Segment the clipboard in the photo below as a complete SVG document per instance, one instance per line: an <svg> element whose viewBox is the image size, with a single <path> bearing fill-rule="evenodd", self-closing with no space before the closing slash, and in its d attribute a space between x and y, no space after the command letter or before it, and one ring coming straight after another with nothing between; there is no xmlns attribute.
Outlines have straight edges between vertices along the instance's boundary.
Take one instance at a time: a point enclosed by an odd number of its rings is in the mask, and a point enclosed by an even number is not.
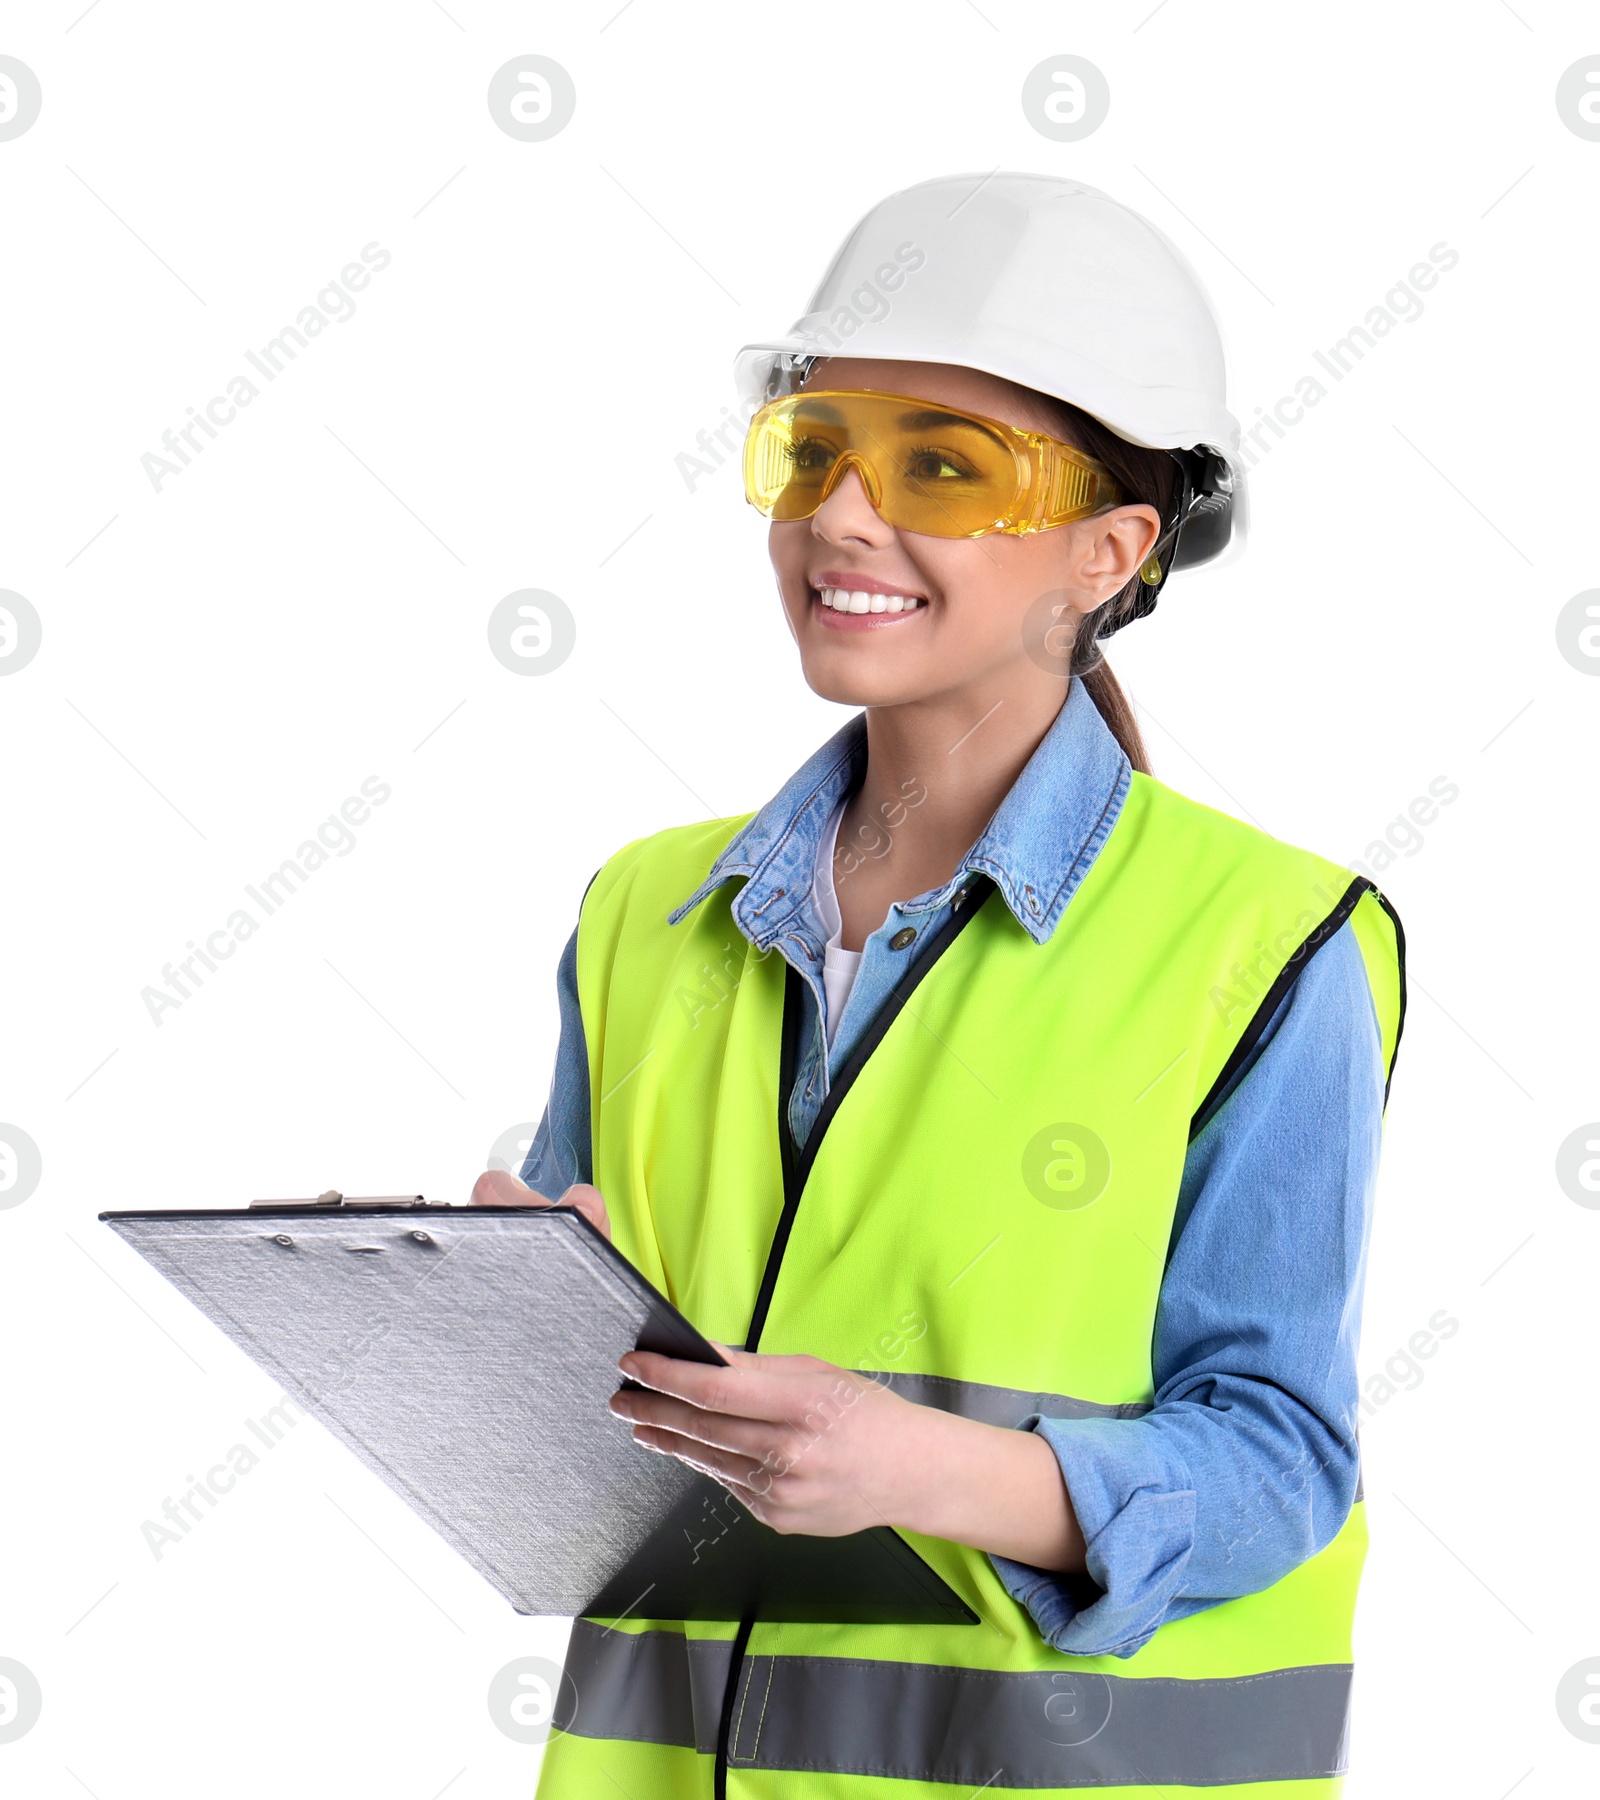
<svg viewBox="0 0 1600 1800"><path fill-rule="evenodd" d="M886 1526L835 1539L780 1534L759 1522L712 1479L637 1444L605 1403L625 1383L616 1362L633 1347L714 1365L724 1358L585 1217L569 1206L457 1207L408 1198L352 1205L333 1193L316 1202L263 1202L249 1208L101 1212L104 1221L451 1544L520 1614L680 1620L976 1624L978 1617L906 1540Z"/></svg>

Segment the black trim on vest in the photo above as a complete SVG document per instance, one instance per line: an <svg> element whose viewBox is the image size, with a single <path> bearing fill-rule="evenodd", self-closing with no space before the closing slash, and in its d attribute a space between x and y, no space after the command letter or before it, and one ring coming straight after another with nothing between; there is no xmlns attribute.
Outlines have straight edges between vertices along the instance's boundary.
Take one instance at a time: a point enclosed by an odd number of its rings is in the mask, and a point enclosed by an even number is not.
<svg viewBox="0 0 1600 1800"><path fill-rule="evenodd" d="M587 882L579 903L577 923L581 927L583 910L586 903L588 894L603 869L604 865L596 869Z"/></svg>
<svg viewBox="0 0 1600 1800"><path fill-rule="evenodd" d="M975 917L995 885L990 877L980 874L963 890L966 896L925 946L921 954L892 989L831 1086L803 1148L795 1145L790 1129L788 1106L797 1064L803 978L787 962L777 1103L777 1121L784 1182L783 1205L763 1274L744 1346L747 1351L757 1350L803 1190L828 1126L861 1070L919 984L971 918Z"/></svg>
<svg viewBox="0 0 1600 1800"><path fill-rule="evenodd" d="M1395 1038L1385 1082L1384 1103L1386 1108L1393 1073L1405 1020L1407 1004L1406 947L1404 930L1397 911L1385 894L1374 886L1373 894L1390 919L1395 931L1398 980L1398 1006Z"/></svg>
<svg viewBox="0 0 1600 1800"><path fill-rule="evenodd" d="M1344 926L1365 892L1371 891L1395 923L1400 972L1400 1017L1404 1011L1404 943L1397 915L1373 882L1359 875L1353 879L1331 912L1313 929L1283 965L1190 1122L1189 1139L1191 1144L1219 1109L1235 1076L1248 1060L1285 994L1306 968L1314 954ZM1385 1084L1385 1104L1394 1062L1392 1054ZM1398 1048L1398 1029L1394 1051Z"/></svg>

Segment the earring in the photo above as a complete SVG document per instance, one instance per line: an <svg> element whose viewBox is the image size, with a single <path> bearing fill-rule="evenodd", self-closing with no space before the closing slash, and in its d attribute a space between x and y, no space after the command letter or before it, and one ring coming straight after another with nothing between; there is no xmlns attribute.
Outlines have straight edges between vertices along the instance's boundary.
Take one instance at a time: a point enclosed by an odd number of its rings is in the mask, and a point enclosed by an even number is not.
<svg viewBox="0 0 1600 1800"><path fill-rule="evenodd" d="M1162 572L1159 559L1156 555L1152 554L1141 567L1139 574L1142 582L1150 586L1156 586L1161 582Z"/></svg>

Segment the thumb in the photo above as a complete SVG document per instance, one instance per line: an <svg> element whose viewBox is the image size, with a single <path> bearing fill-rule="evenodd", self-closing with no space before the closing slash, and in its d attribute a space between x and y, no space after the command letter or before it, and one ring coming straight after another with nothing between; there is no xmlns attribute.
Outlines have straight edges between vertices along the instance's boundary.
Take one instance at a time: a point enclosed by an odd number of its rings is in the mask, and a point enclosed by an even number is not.
<svg viewBox="0 0 1600 1800"><path fill-rule="evenodd" d="M612 1236L611 1223L605 1201L599 1190L591 1184L574 1184L567 1189L561 1198L561 1204L575 1208L610 1242Z"/></svg>
<svg viewBox="0 0 1600 1800"><path fill-rule="evenodd" d="M550 1204L547 1198L522 1182L519 1177L507 1169L486 1171L478 1177L472 1191L470 1203L477 1206L525 1206L533 1204Z"/></svg>

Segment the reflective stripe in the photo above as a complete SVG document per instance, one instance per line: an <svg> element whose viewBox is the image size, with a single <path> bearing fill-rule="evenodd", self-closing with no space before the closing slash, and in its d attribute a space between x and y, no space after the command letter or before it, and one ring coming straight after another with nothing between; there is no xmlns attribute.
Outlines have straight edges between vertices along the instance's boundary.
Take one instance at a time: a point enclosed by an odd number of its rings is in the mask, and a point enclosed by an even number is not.
<svg viewBox="0 0 1600 1800"><path fill-rule="evenodd" d="M1193 1680L1114 1677L1068 1670L1016 1673L856 1658L754 1655L742 1662L729 1745L729 1767L871 1776L1013 1789L1129 1785L1197 1786L1326 1778L1343 1773L1351 1670L1347 1663L1293 1668L1240 1677ZM661 1632L623 1633L578 1619L574 1626L557 1725L581 1737L642 1739L712 1752L732 1645Z"/></svg>
<svg viewBox="0 0 1600 1800"><path fill-rule="evenodd" d="M1050 1393L1026 1391L932 1375L881 1372L861 1369L857 1372L892 1389L906 1399L983 1423L1012 1428L1035 1412L1047 1418L1069 1419L1092 1418L1131 1419L1141 1418L1153 1410L1149 1403L1103 1404ZM1356 1487L1353 1504L1364 1500L1363 1476L1358 1462Z"/></svg>
<svg viewBox="0 0 1600 1800"><path fill-rule="evenodd" d="M859 1370L870 1379L888 1386L908 1400L972 1420L1012 1428L1034 1412L1050 1418L1140 1418L1152 1409L1148 1403L1102 1404L1050 1393L1028 1391L931 1375Z"/></svg>
<svg viewBox="0 0 1600 1800"><path fill-rule="evenodd" d="M620 1738L696 1749L709 1755L714 1753L733 1640L688 1639L679 1634L659 1631L623 1632L579 1618L574 1623L565 1662L565 1675L551 1719L556 1728L589 1738Z"/></svg>

